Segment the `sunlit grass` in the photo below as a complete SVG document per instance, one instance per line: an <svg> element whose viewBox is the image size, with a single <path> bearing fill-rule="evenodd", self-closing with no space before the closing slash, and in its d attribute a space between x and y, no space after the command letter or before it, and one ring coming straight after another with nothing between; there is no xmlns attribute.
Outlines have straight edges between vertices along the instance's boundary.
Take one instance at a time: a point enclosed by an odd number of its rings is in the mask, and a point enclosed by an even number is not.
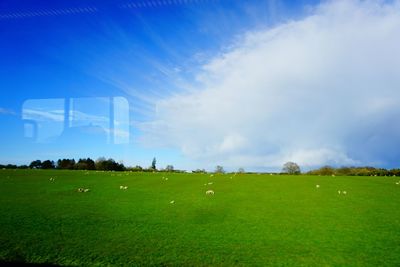
<svg viewBox="0 0 400 267"><path fill-rule="evenodd" d="M188 174L96 172L75 171L1 170L0 178L0 260L6 261L43 262L65 265L165 265L228 266L237 265L348 266L400 266L400 186L396 184L398 177L344 177L260 175L226 175ZM90 192L78 193L77 188L89 188ZM205 195L208 189L215 190L215 195ZM348 195L338 194L338 190L346 190ZM129 188L120 190L121 185Z"/></svg>

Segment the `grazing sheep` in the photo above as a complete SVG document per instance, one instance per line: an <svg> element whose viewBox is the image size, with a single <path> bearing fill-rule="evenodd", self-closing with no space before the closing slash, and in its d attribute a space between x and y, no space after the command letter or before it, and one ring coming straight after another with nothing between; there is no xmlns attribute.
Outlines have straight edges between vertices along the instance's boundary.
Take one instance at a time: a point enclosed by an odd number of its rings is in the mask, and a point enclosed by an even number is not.
<svg viewBox="0 0 400 267"><path fill-rule="evenodd" d="M335 177L335 174L332 174L332 177Z"/></svg>
<svg viewBox="0 0 400 267"><path fill-rule="evenodd" d="M77 191L81 193L85 193L90 191L90 189L78 188Z"/></svg>
<svg viewBox="0 0 400 267"><path fill-rule="evenodd" d="M215 175L211 174L210 177L213 177Z"/></svg>
<svg viewBox="0 0 400 267"><path fill-rule="evenodd" d="M123 190L127 190L129 188L126 186L120 186L120 189Z"/></svg>
<svg viewBox="0 0 400 267"><path fill-rule="evenodd" d="M213 195L216 193L212 190L208 190L207 192L206 190L206 195Z"/></svg>
<svg viewBox="0 0 400 267"><path fill-rule="evenodd" d="M400 183L400 182L396 182L396 185L399 185Z"/></svg>
<svg viewBox="0 0 400 267"><path fill-rule="evenodd" d="M176 202L173 200L169 202L171 203L169 204L174 204Z"/></svg>
<svg viewBox="0 0 400 267"><path fill-rule="evenodd" d="M212 185L213 183L214 182L209 182L208 185Z"/></svg>
<svg viewBox="0 0 400 267"><path fill-rule="evenodd" d="M317 183L316 188L319 188L321 186L318 184Z"/></svg>
<svg viewBox="0 0 400 267"><path fill-rule="evenodd" d="M342 191L338 190L338 194L341 194L341 192Z"/></svg>
<svg viewBox="0 0 400 267"><path fill-rule="evenodd" d="M53 182L54 180L55 182L55 178L51 177L49 180Z"/></svg>
<svg viewBox="0 0 400 267"><path fill-rule="evenodd" d="M343 194L346 195L348 193L345 191L343 191Z"/></svg>

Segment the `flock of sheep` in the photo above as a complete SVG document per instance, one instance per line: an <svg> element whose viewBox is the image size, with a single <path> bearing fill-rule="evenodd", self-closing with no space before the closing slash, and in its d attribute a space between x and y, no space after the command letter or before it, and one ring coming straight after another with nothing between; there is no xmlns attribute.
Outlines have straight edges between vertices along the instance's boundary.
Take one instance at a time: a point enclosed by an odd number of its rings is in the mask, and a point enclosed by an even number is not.
<svg viewBox="0 0 400 267"><path fill-rule="evenodd" d="M338 190L338 194L340 194L347 195L347 191L343 190ZM321 187L320 186L318 183L316 186L317 189Z"/></svg>
<svg viewBox="0 0 400 267"><path fill-rule="evenodd" d="M78 187L77 192L84 193L90 192L90 189L88 188L79 188ZM205 194L209 196L213 196L215 193L215 191L211 189L207 189L209 190L206 190ZM339 190L337 191L339 195L347 195L347 191L343 190ZM128 188L128 186L120 185L119 189L122 190L127 190ZM213 185L213 182L208 182L203 185L206 186ZM48 180L51 182L54 182L56 178L52 177ZM168 177L163 176L162 179L164 181L168 181ZM234 173L231 177L230 175L230 179L234 179L232 178L238 174L236 173ZM171 200L170 203L171 204L175 204L175 200ZM315 186L317 189L321 187L319 186L321 185L317 184ZM400 185L400 181L394 183L397 185ZM212 173L209 177L211 178L215 176ZM84 173L86 174L86 175L90 173L88 172ZM118 176L122 176L122 174L118 174ZM115 174L110 175L113 176L115 176Z"/></svg>
<svg viewBox="0 0 400 267"><path fill-rule="evenodd" d="M84 193L88 192L91 190L87 188L79 188L78 187L77 192ZM210 190L212 189L205 191L206 195L213 195L215 194L214 190ZM127 190L128 188L128 186L120 185L119 189L122 190ZM168 181L168 177L163 176L162 179L164 181ZM213 183L214 182L209 182L205 184L203 185L212 185ZM50 180L52 182L56 181L55 180L55 178L51 177ZM175 200L171 200L173 201L170 201L170 204L175 204ZM211 174L210 177L214 177L214 174ZM89 174L87 171L85 174ZM110 175L113 176L115 176L115 174ZM118 176L123 176L119 174ZM232 179L232 176L229 178ZM236 174L235 172L234 177Z"/></svg>

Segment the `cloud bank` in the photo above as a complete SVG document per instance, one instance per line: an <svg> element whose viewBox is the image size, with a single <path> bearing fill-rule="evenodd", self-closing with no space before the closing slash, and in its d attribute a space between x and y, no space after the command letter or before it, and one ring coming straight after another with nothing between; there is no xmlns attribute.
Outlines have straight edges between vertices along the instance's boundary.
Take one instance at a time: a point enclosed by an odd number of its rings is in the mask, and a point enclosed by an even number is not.
<svg viewBox="0 0 400 267"><path fill-rule="evenodd" d="M295 161L305 168L323 165L359 165L370 164L382 166L395 166L400 157L399 147L400 141L400 2L385 3L374 1L331 1L315 7L309 15L300 20L288 22L269 29L248 32L232 45L228 52L224 52L209 61L197 75L196 83L200 82L200 88L160 100L156 104L156 112L154 120L143 125L144 141L178 148L188 157L210 168L218 164L233 168L242 167L253 169L279 169L285 161Z"/></svg>

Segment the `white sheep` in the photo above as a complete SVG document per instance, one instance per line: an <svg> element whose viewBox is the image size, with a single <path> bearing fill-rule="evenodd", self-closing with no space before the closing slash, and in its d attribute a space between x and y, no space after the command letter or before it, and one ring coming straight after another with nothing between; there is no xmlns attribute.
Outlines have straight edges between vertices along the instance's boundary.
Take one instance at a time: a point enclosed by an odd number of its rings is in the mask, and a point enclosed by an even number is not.
<svg viewBox="0 0 400 267"><path fill-rule="evenodd" d="M213 183L214 182L209 182L208 185L212 185Z"/></svg>
<svg viewBox="0 0 400 267"><path fill-rule="evenodd" d="M345 191L343 191L343 194L346 195L348 193Z"/></svg>
<svg viewBox="0 0 400 267"><path fill-rule="evenodd" d="M78 188L77 191L83 193L81 192L85 193L90 191L90 189Z"/></svg>
<svg viewBox="0 0 400 267"><path fill-rule="evenodd" d="M211 174L210 177L213 177L215 175Z"/></svg>
<svg viewBox="0 0 400 267"><path fill-rule="evenodd" d="M206 190L206 195L213 195L216 193L212 190L208 190L207 192Z"/></svg>
<svg viewBox="0 0 400 267"><path fill-rule="evenodd" d="M317 183L316 188L319 188L321 186L318 184Z"/></svg>
<svg viewBox="0 0 400 267"><path fill-rule="evenodd" d="M342 191L338 190L338 194L341 194L341 192Z"/></svg>
<svg viewBox="0 0 400 267"><path fill-rule="evenodd" d="M173 200L169 202L171 203L169 204L174 204L176 202Z"/></svg>

